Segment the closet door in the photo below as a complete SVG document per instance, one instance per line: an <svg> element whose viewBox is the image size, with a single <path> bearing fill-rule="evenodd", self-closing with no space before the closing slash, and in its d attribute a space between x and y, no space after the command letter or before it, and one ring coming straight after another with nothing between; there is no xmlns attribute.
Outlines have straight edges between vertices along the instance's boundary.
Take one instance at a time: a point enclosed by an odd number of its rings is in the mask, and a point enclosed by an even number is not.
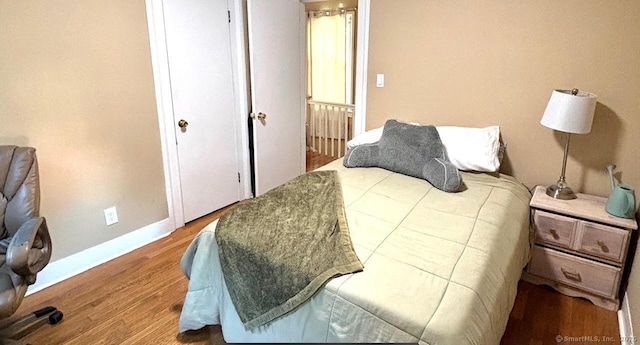
<svg viewBox="0 0 640 345"><path fill-rule="evenodd" d="M227 0L164 0L163 4L172 97L184 215L187 222L226 206L240 199L239 167L236 146L236 130L234 124L234 100L230 44L230 33Z"/></svg>

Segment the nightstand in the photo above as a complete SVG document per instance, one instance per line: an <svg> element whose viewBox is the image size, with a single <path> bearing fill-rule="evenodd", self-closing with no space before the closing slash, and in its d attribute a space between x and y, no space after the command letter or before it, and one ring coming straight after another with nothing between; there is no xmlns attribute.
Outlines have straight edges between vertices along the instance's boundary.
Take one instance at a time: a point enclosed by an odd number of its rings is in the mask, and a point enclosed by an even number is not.
<svg viewBox="0 0 640 345"><path fill-rule="evenodd" d="M632 231L638 228L636 220L620 218L610 215L605 210L606 198L577 193L577 199L571 200L553 199L545 194L546 187L539 186L535 189L530 205L532 209L536 240L531 260L523 274L523 280L536 284L546 284L567 295L586 298L596 305L611 310L617 310L619 306L619 289Z"/></svg>

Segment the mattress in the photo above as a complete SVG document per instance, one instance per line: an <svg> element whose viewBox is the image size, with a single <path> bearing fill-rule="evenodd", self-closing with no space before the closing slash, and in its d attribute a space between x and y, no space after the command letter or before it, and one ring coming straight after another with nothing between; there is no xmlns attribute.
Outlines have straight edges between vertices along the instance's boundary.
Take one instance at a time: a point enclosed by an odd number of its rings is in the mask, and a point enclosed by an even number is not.
<svg viewBox="0 0 640 345"><path fill-rule="evenodd" d="M431 186L428 182L378 168L345 168L338 159L318 170L337 170L340 176L350 232L355 250L365 267L362 272L343 276L330 281L311 300L294 311L266 325L246 332L235 310L222 276L215 238L215 222L207 226L198 234L184 254L181 265L190 281L179 323L180 332L220 323L226 342L409 342L423 344L499 344L514 302L520 275L529 258L532 238L529 219L529 191L513 178L505 175L480 173L463 173L464 189L457 193L445 193Z"/></svg>

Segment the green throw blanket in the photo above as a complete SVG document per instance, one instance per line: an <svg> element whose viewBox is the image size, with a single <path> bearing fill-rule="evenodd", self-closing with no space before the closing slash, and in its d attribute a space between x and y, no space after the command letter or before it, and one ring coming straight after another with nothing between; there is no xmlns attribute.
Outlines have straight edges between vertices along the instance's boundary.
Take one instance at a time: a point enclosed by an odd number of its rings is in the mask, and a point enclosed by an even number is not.
<svg viewBox="0 0 640 345"><path fill-rule="evenodd" d="M363 270L363 266L354 252L347 226L340 182L336 171L319 171L305 174L235 208L220 219L215 232L224 279L235 308L247 330L261 326L291 311L308 300L327 282L334 277Z"/></svg>

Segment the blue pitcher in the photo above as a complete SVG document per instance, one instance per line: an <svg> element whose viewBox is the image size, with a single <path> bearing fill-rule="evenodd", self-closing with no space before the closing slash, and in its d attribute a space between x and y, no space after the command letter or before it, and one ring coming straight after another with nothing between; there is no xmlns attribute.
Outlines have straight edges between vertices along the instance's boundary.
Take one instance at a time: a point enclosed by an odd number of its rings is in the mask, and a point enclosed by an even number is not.
<svg viewBox="0 0 640 345"><path fill-rule="evenodd" d="M636 203L635 198L635 191L631 186L621 183L616 185L613 176L613 171L616 166L614 165L610 165L606 167L609 173L611 186L611 193L607 201L606 210L609 214L619 217L633 219L636 211L635 207Z"/></svg>

